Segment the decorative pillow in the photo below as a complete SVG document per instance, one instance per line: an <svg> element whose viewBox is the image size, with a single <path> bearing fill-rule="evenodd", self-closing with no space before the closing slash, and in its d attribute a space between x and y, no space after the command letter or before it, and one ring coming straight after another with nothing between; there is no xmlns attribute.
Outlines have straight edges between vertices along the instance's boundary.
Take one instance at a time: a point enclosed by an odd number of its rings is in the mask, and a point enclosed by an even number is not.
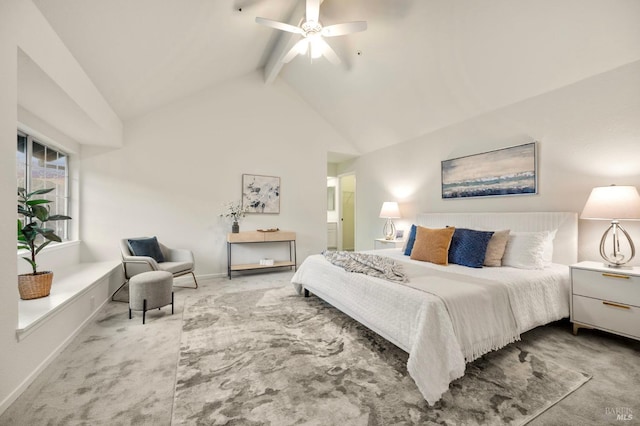
<svg viewBox="0 0 640 426"><path fill-rule="evenodd" d="M415 242L410 257L411 259L429 262L442 265L448 265L448 252L455 229L454 227L438 229L433 229L417 226Z"/></svg>
<svg viewBox="0 0 640 426"><path fill-rule="evenodd" d="M456 228L452 238L448 254L448 262L465 266L476 268L482 268L484 262L488 244L494 232L489 231L480 231L463 228Z"/></svg>
<svg viewBox="0 0 640 426"><path fill-rule="evenodd" d="M410 255L414 245L416 236L416 226L414 223L411 227L409 235L405 243L404 248L404 255L410 256L408 255Z"/></svg>
<svg viewBox="0 0 640 426"><path fill-rule="evenodd" d="M507 243L509 239L510 230L501 230L494 232L488 244L484 261L485 266L497 267L502 266L502 259L504 255Z"/></svg>
<svg viewBox="0 0 640 426"><path fill-rule="evenodd" d="M160 263L165 261L163 254L160 248L156 237L147 238L143 238L127 239L128 244L132 254L135 256L145 256L150 257Z"/></svg>
<svg viewBox="0 0 640 426"><path fill-rule="evenodd" d="M550 231L546 231L548 232L547 237L544 244L543 258L544 266L549 266L552 264L553 252L553 242L557 233L557 229Z"/></svg>
<svg viewBox="0 0 640 426"><path fill-rule="evenodd" d="M544 269L544 249L546 240L549 238L548 231L540 231L538 232L511 232L509 238L502 261L502 266L509 266L522 269Z"/></svg>

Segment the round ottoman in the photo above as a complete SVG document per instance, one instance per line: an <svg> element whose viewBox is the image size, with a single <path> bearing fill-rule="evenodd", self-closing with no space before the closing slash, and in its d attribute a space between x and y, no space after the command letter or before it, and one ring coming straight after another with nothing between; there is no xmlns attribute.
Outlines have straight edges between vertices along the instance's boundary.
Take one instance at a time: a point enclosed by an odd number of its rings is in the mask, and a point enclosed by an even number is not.
<svg viewBox="0 0 640 426"><path fill-rule="evenodd" d="M138 274L130 278L129 283L129 319L133 318L131 314L132 310L143 311L143 324L145 324L146 316L146 311L157 308L159 309L164 306L171 304L172 315L174 311L173 304L173 276L170 272L164 271L151 271Z"/></svg>

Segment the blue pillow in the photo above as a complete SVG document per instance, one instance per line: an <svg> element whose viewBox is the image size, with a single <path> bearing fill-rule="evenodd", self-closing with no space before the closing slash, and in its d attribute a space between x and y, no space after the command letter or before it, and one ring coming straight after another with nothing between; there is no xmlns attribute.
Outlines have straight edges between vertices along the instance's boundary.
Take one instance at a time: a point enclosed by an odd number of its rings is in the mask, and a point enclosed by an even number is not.
<svg viewBox="0 0 640 426"><path fill-rule="evenodd" d="M480 231L463 228L456 228L453 235L448 255L448 262L465 266L476 268L482 268L484 261L488 244L494 232L484 231Z"/></svg>
<svg viewBox="0 0 640 426"><path fill-rule="evenodd" d="M412 250L415 242L417 229L416 225L412 225L410 231L407 241L406 247L404 253L404 255L410 256Z"/></svg>
<svg viewBox="0 0 640 426"><path fill-rule="evenodd" d="M160 248L156 237L152 237L150 238L145 238L127 239L128 244L131 251L134 256L145 256L150 257L160 263L165 261L163 254Z"/></svg>

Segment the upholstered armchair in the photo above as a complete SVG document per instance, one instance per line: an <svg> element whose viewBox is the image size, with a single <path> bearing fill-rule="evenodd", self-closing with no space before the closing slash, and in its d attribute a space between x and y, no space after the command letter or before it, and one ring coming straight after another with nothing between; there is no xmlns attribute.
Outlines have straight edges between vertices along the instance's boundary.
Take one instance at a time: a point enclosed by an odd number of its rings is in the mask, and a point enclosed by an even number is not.
<svg viewBox="0 0 640 426"><path fill-rule="evenodd" d="M136 275L144 272L153 271L166 271L172 273L174 277L190 274L194 277L195 288L199 287L194 273L195 263L192 251L185 249L170 248L156 241L155 237L148 238L144 238L133 238L120 240L120 246L125 275L127 280Z"/></svg>

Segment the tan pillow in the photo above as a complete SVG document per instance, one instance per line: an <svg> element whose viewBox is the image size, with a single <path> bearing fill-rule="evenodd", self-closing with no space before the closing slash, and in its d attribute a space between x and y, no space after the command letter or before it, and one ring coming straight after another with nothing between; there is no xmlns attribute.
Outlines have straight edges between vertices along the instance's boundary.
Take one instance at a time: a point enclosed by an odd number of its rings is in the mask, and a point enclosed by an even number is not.
<svg viewBox="0 0 640 426"><path fill-rule="evenodd" d="M454 227L438 229L433 229L417 226L416 239L410 257L411 259L429 262L442 265L448 265L448 252L455 229Z"/></svg>
<svg viewBox="0 0 640 426"><path fill-rule="evenodd" d="M502 259L504 255L507 243L509 239L510 230L502 230L500 231L495 231L488 243L484 262L484 266L489 266L498 267L502 266Z"/></svg>

